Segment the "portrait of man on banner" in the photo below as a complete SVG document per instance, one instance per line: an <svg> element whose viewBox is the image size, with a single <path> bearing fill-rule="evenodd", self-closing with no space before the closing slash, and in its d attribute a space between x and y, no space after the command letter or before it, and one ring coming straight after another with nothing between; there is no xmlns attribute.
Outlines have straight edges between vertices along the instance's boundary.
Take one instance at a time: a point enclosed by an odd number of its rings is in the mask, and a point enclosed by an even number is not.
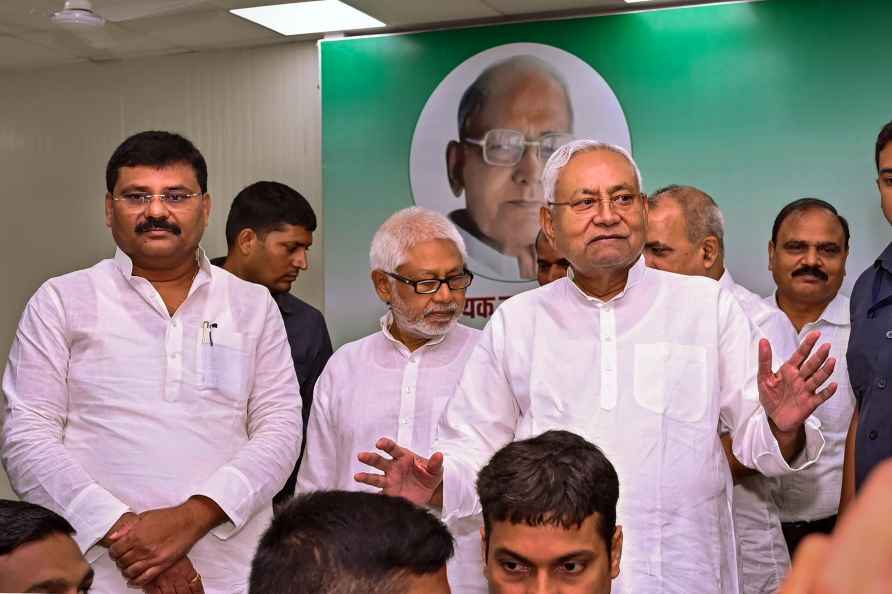
<svg viewBox="0 0 892 594"><path fill-rule="evenodd" d="M419 118L413 137L410 160L411 184L415 203L444 213L458 226L468 250L468 266L478 280L470 290L465 309L465 317L483 324L498 304L516 293L536 286L536 261L535 242L539 229L539 209L545 204L539 178L545 162L556 149L580 135L599 138L630 149L630 133L619 101L605 80L590 65L571 53L541 43L511 43L492 48L468 58L445 76L429 98Z"/></svg>

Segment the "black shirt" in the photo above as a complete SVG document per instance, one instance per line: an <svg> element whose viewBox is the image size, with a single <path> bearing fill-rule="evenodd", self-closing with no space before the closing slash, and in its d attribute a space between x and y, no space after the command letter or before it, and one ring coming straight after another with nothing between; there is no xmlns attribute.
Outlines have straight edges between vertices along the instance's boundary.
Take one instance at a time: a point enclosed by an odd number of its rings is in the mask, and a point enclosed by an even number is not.
<svg viewBox="0 0 892 594"><path fill-rule="evenodd" d="M305 448L307 428L315 384L333 351L332 344L323 315L320 311L289 293L273 294L273 298L282 314L294 365L300 388L303 424L303 437L298 462L282 490L275 496L274 501L280 502L294 495L297 474ZM226 257L213 258L210 263L222 267L225 263Z"/></svg>
<svg viewBox="0 0 892 594"><path fill-rule="evenodd" d="M885 459L892 457L892 244L890 244L873 265L862 273L854 286L851 297L851 331L847 354L848 372L860 414L858 431L856 437L855 468L855 479L856 489L862 485L873 467Z"/></svg>

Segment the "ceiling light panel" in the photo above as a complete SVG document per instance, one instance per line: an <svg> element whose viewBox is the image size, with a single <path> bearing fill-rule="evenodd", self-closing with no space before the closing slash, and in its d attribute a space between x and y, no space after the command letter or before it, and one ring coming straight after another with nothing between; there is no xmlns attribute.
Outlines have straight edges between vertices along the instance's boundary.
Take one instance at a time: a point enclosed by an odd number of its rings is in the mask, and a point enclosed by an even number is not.
<svg viewBox="0 0 892 594"><path fill-rule="evenodd" d="M229 10L232 14L246 19L286 36L377 28L386 26L384 23L360 11L337 0L313 0L309 1Z"/></svg>

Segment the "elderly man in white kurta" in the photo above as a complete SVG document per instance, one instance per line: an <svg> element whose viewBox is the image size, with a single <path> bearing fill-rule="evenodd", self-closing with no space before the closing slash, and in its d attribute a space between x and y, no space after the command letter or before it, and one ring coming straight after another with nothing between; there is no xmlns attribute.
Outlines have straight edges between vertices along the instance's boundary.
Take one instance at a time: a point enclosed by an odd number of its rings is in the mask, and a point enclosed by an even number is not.
<svg viewBox="0 0 892 594"><path fill-rule="evenodd" d="M358 489L353 475L363 469L355 456L381 435L389 435L413 450L429 455L437 423L446 404L458 385L466 361L477 342L480 332L457 323L464 307L465 291L473 279L465 267L465 246L455 226L439 213L413 206L391 216L374 235L370 253L372 282L380 299L390 306L380 322L381 331L341 347L329 361L316 386L308 428L306 453L298 476L297 493L321 489ZM479 520L471 518L449 525L457 541L456 554L448 568L449 581L454 594L486 593L479 543Z"/></svg>
<svg viewBox="0 0 892 594"><path fill-rule="evenodd" d="M720 425L731 429L735 454L742 463L772 476L811 464L818 456L824 440L809 414L835 391L834 385L819 389L834 367L825 345L805 360L818 338L815 332L778 372L772 374L770 344L757 343L739 303L712 280L671 274L645 267L642 255L647 209L636 164L624 149L585 139L564 146L548 161L542 178L550 206L542 214L543 230L572 264L570 277L509 299L496 311L469 360L459 387L441 419L434 455L426 460L384 438L375 444L392 458L369 452L361 454L362 461L383 471L384 475L362 474L356 479L420 501L442 506L445 519L473 514L480 508L473 489L477 470L504 443L555 428L569 429L600 445L619 471L621 488L618 518L626 533L622 569L616 592L734 594L739 590L730 507L730 475L718 432Z"/></svg>
<svg viewBox="0 0 892 594"><path fill-rule="evenodd" d="M45 506L66 518L76 530L75 538L96 573L91 593L126 594L129 580L149 593L237 594L246 592L251 561L258 540L272 518L272 499L287 478L297 458L302 433L298 386L280 313L267 290L211 265L198 245L211 213L204 158L186 138L164 132L143 132L129 138L114 152L107 169L106 218L118 247L113 259L47 281L28 302L16 335L2 383L7 402L2 435L2 458L13 487L22 499Z"/></svg>

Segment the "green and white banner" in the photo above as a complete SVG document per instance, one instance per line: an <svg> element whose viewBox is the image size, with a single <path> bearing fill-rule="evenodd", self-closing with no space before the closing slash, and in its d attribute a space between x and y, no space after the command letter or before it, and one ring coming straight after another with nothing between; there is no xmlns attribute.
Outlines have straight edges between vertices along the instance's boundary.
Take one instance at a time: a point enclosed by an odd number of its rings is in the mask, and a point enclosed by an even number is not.
<svg viewBox="0 0 892 594"><path fill-rule="evenodd" d="M812 195L832 202L852 224L852 245L845 291L892 237L879 209L872 150L877 131L892 117L892 80L883 76L892 43L882 23L892 15L892 5L885 1L766 0L751 2L389 36L340 39L321 42L323 134L325 291L327 318L336 344L373 332L383 309L369 281L368 249L374 231L394 211L415 204L440 211L456 222L468 245L470 268L476 275L465 310L465 323L481 326L504 298L535 286L532 250L543 196L536 179L543 159L566 137L592 137L630 148L642 169L644 192L672 183L696 185L712 195L725 213L727 262L737 281L764 295L773 289L767 266L767 245L774 216L786 202Z"/></svg>

